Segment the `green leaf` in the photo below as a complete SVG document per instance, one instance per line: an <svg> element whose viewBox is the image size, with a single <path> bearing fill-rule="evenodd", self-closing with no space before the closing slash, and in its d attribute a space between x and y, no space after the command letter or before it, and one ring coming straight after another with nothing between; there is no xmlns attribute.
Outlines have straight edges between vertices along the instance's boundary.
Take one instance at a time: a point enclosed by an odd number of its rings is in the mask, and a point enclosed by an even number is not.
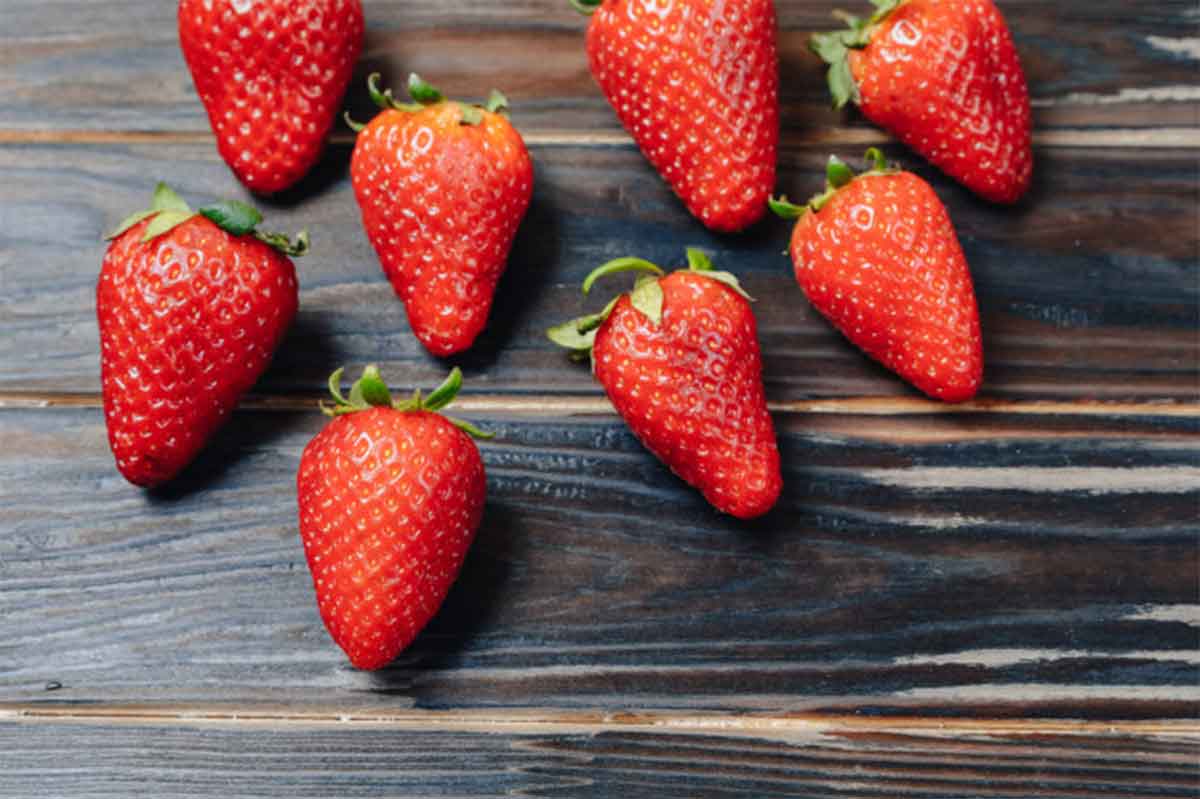
<svg viewBox="0 0 1200 799"><path fill-rule="evenodd" d="M308 232L305 230L298 233L294 244L286 234L254 232L256 238L274 248L283 254L292 257L302 257L310 251L311 244Z"/></svg>
<svg viewBox="0 0 1200 799"><path fill-rule="evenodd" d="M381 109L388 109L392 107L392 103L388 96L379 88L379 82L382 76L377 71L369 75L367 80L368 92L373 102Z"/></svg>
<svg viewBox="0 0 1200 799"><path fill-rule="evenodd" d="M455 399L463 384L463 378L461 370L455 366L442 384L426 397L421 406L426 410L435 412L447 406Z"/></svg>
<svg viewBox="0 0 1200 799"><path fill-rule="evenodd" d="M350 400L352 405L382 407L392 407L392 396L377 367L372 364L365 368L362 376L352 387Z"/></svg>
<svg viewBox="0 0 1200 799"><path fill-rule="evenodd" d="M844 186L854 179L855 174L851 168L844 162L836 156L830 156L827 166L827 182L829 186L836 189Z"/></svg>
<svg viewBox="0 0 1200 799"><path fill-rule="evenodd" d="M142 243L146 243L168 232L176 227L193 218L195 214L190 211L165 211L158 213L145 229L142 239Z"/></svg>
<svg viewBox="0 0 1200 799"><path fill-rule="evenodd" d="M340 367L332 373L328 381L328 385L330 393L339 405L344 405L349 404L345 397L341 394L341 385L344 373L344 367Z"/></svg>
<svg viewBox="0 0 1200 799"><path fill-rule="evenodd" d="M445 98L438 90L415 73L411 73L408 79L407 87L409 93L413 100L423 105L430 105L443 101Z"/></svg>
<svg viewBox="0 0 1200 799"><path fill-rule="evenodd" d="M808 210L807 206L801 206L790 202L785 195L777 199L773 197L769 198L768 203L771 211L781 218L789 220L794 220L801 216Z"/></svg>
<svg viewBox="0 0 1200 799"><path fill-rule="evenodd" d="M547 336L554 343L574 352L589 352L594 345L597 329L593 327L586 331L581 331L582 322L592 317L583 317L553 327L547 330Z"/></svg>
<svg viewBox="0 0 1200 799"><path fill-rule="evenodd" d="M489 431L485 431L462 419L446 415L445 418L456 427L473 438L483 440L490 440L495 438L495 434Z"/></svg>
<svg viewBox="0 0 1200 799"><path fill-rule="evenodd" d="M832 65L845 60L847 53L847 49L843 39L843 31L814 34L810 39L809 48L826 63Z"/></svg>
<svg viewBox="0 0 1200 799"><path fill-rule="evenodd" d="M856 104L859 98L858 89L846 58L830 65L827 75L827 82L833 101L833 108L840 109L853 100Z"/></svg>
<svg viewBox="0 0 1200 799"><path fill-rule="evenodd" d="M147 210L138 212L127 217L111 232L105 236L105 240L112 240L118 237L143 220L159 212L155 211L156 210Z"/></svg>
<svg viewBox="0 0 1200 799"><path fill-rule="evenodd" d="M239 236L252 233L258 224L262 222L263 218L260 212L253 207L243 202L234 200L228 200L215 203L201 208L199 213L213 222L230 234Z"/></svg>
<svg viewBox="0 0 1200 799"><path fill-rule="evenodd" d="M580 13L589 16L593 14L602 4L604 0L569 0L570 4Z"/></svg>
<svg viewBox="0 0 1200 799"><path fill-rule="evenodd" d="M158 182L154 192L151 210L156 211L169 211L191 213L191 209L187 204L173 189L163 182Z"/></svg>
<svg viewBox="0 0 1200 799"><path fill-rule="evenodd" d="M690 270L697 272L708 272L714 269L713 263L707 254L700 250L695 248L687 248L686 253Z"/></svg>
<svg viewBox="0 0 1200 799"><path fill-rule="evenodd" d="M631 304L638 310L647 316L655 326L660 325L663 311L664 295L658 279L653 277L648 277L639 281L630 296Z"/></svg>
<svg viewBox="0 0 1200 799"><path fill-rule="evenodd" d="M461 113L461 124L473 126L483 123L483 111L479 107L470 105L463 103L458 103Z"/></svg>
<svg viewBox="0 0 1200 799"><path fill-rule="evenodd" d="M663 276L664 272L657 265L643 259L627 257L612 260L596 268L586 277L581 290L585 296L589 294L592 287L598 279L613 274L630 271L635 271Z"/></svg>
<svg viewBox="0 0 1200 799"><path fill-rule="evenodd" d="M508 99L503 93L498 90L493 89L490 94L485 107L487 111L494 113L502 113L508 110L510 106Z"/></svg>
<svg viewBox="0 0 1200 799"><path fill-rule="evenodd" d="M880 172L887 171L887 163L885 155L879 148L871 147L865 152L865 159L869 169Z"/></svg>
<svg viewBox="0 0 1200 799"><path fill-rule="evenodd" d="M700 273L705 277L721 283L732 289L745 299L751 302L755 301L753 297L746 292L740 285L738 278L730 272L724 271L711 271Z"/></svg>

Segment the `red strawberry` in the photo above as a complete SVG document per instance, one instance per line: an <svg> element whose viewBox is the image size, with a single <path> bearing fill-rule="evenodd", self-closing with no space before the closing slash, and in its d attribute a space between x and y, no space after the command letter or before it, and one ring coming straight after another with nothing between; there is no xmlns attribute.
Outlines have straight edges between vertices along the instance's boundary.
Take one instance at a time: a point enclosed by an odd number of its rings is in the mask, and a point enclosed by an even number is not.
<svg viewBox="0 0 1200 799"><path fill-rule="evenodd" d="M634 258L617 259L596 269L583 284L585 295L598 277L615 272L635 270L649 273L639 277L634 290L615 299L601 313L568 322L549 331L550 339L582 356L590 352L594 372L615 407L642 443L684 480L698 489L715 508L744 520L763 515L775 505L782 487L779 456L772 420L767 409L762 380L762 365L755 320L748 299L731 273L712 271L712 264L702 252L688 250L689 269L666 275L654 264Z"/></svg>
<svg viewBox="0 0 1200 799"><path fill-rule="evenodd" d="M180 0L178 14L179 35L183 53L217 138L219 152L239 179L252 191L263 194L276 193L297 183L318 161L362 48L364 25L361 0Z"/></svg>
<svg viewBox="0 0 1200 799"><path fill-rule="evenodd" d="M378 74L367 81L372 97L383 110L367 126L353 126L360 131L352 158L351 177L366 231L398 296L404 302L413 332L431 353L443 357L468 349L486 325L498 281L503 273L516 232L530 204L533 182L533 164L521 137L502 112L508 101L494 91L485 108L449 101L414 74L408 79L414 104L402 104L377 89Z"/></svg>
<svg viewBox="0 0 1200 799"><path fill-rule="evenodd" d="M799 218L792 237L791 250L797 279L812 305L859 348L933 398L955 403L974 398L982 382L983 357L977 304L968 267L947 212L929 185L911 173L888 169L881 153L873 148L866 154L872 170L857 176L836 157L829 161L827 190L803 208L779 201L772 205L783 218Z"/></svg>
<svg viewBox="0 0 1200 799"><path fill-rule="evenodd" d="M288 255L302 255L308 244L305 233L294 246L284 237L255 231L262 217L252 208L240 202L217 203L195 213L168 187L159 183L151 210L132 215L112 235L97 285L97 313L100 333L102 383L109 440L120 472L133 484L152 488L173 478L198 454L211 434L226 421L239 399L263 374L298 310L296 271Z"/></svg>
<svg viewBox="0 0 1200 799"><path fill-rule="evenodd" d="M855 99L865 116L886 129L960 183L986 199L1000 203L1014 203L1027 192L1032 179L1031 118L1029 94L1019 57L1002 15L991 0L872 0L877 10L868 20L848 18L849 30L814 36L812 47L829 65L829 83L837 108Z"/></svg>
<svg viewBox="0 0 1200 799"><path fill-rule="evenodd" d="M714 231L740 231L763 217L774 184L779 127L777 27L774 3L764 0L570 0L576 8L593 16L586 35L590 70L622 122L652 164L678 194L693 215Z"/></svg>
<svg viewBox="0 0 1200 799"><path fill-rule="evenodd" d="M324 411L335 418L304 449L297 477L300 532L314 583L321 615L330 634L358 669L377 669L386 665L411 643L438 610L458 574L481 521L486 495L485 467L472 437L487 437L471 425L436 413L451 402L461 386L461 373L456 368L444 384L424 399L419 392L407 401L395 403L375 366L368 366L346 400L340 393L341 369L334 373L329 384L337 405Z"/></svg>

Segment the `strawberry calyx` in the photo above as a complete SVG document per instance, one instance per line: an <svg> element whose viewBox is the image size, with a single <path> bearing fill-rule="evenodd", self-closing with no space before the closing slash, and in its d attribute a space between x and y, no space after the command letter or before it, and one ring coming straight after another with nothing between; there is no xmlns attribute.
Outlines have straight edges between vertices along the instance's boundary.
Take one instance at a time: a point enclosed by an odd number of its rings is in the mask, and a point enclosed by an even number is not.
<svg viewBox="0 0 1200 799"><path fill-rule="evenodd" d="M815 195L804 205L792 204L785 195L777 199L773 197L769 199L769 207L778 216L784 219L794 220L799 218L809 211L818 212L843 188L856 178L868 176L895 174L901 170L889 166L882 151L877 148L871 147L864 153L868 169L861 173L855 173L851 167L835 155L830 156L826 170L826 185L825 190Z"/></svg>
<svg viewBox="0 0 1200 799"><path fill-rule="evenodd" d="M150 209L137 212L127 217L105 238L112 241L145 219L151 219L141 237L141 243L147 243L197 216L205 217L229 234L235 236L251 235L287 256L296 257L303 256L309 251L310 242L307 230L299 233L294 242L285 234L258 231L257 226L264 219L257 209L241 201L227 200L207 205L195 212L167 183L159 182L155 189Z"/></svg>
<svg viewBox="0 0 1200 799"><path fill-rule="evenodd" d="M586 16L591 16L602 5L604 0L567 0L575 10Z"/></svg>
<svg viewBox="0 0 1200 799"><path fill-rule="evenodd" d="M428 107L437 105L444 102L451 102L460 109L462 125L477 125L483 122L483 112L506 114L509 107L509 102L506 96L500 91L493 89L484 104L469 104L456 101L448 101L442 93L415 73L410 73L406 86L408 92L413 102L402 102L397 100L390 89L380 89L381 74L376 72L368 76L368 92L373 102L381 109L416 113ZM357 133L364 129L365 125L353 120L347 111L344 118L348 126Z"/></svg>
<svg viewBox="0 0 1200 799"><path fill-rule="evenodd" d="M328 387L334 401L331 405L321 401L320 408L324 414L331 417L343 416L367 410L374 407L390 408L400 412L424 411L438 413L461 430L476 439L491 439L494 434L481 430L467 421L439 413L453 402L462 387L463 379L461 370L455 366L442 384L427 395L423 395L420 389L416 389L407 399L395 401L376 364L365 366L362 376L353 383L348 397L342 394L341 387L344 368L337 369L329 378Z"/></svg>
<svg viewBox="0 0 1200 799"><path fill-rule="evenodd" d="M582 316L551 328L546 332L551 341L571 351L571 358L578 360L590 358L598 329L609 316L622 296L629 296L632 306L648 317L655 326L661 324L664 299L660 281L666 274L661 267L644 259L627 257L612 260L594 269L585 279L582 286L583 295L587 296L598 279L609 275L631 271L639 273L632 291L615 296L599 313ZM687 248L688 271L724 284L749 301L754 301L741 287L733 273L715 270L710 257L699 249Z"/></svg>
<svg viewBox="0 0 1200 799"><path fill-rule="evenodd" d="M869 44L873 30L906 0L870 0L876 9L870 17L862 18L843 12L835 12L834 16L846 23L847 28L842 30L815 34L810 38L809 48L828 65L827 81L835 109L840 109L852 100L856 103L860 100L858 87L852 75L847 58L849 49L860 49Z"/></svg>

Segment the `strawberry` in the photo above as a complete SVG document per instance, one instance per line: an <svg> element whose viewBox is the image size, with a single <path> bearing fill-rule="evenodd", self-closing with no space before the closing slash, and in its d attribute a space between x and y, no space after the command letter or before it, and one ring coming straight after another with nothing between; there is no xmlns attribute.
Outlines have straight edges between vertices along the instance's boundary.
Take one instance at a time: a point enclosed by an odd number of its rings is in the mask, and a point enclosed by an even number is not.
<svg viewBox="0 0 1200 799"><path fill-rule="evenodd" d="M484 107L450 101L414 74L407 84L414 103L400 103L378 88L378 73L368 79L370 95L383 110L366 127L347 120L359 134L352 157L351 178L367 234L398 297L403 301L414 333L432 354L443 357L468 349L485 327L499 279L504 272L515 235L530 203L533 183L533 164L521 136L505 117L506 98L495 90Z"/></svg>
<svg viewBox="0 0 1200 799"><path fill-rule="evenodd" d="M336 405L322 409L334 419L303 450L297 477L300 534L314 582L320 613L329 633L358 669L379 669L407 647L437 612L459 572L482 518L486 494L485 467L472 437L489 437L471 425L437 413L452 401L461 386L461 371L454 369L444 384L424 399L419 392L404 402L394 402L376 367L369 365L346 399L340 392L341 369L329 379Z"/></svg>
<svg viewBox="0 0 1200 799"><path fill-rule="evenodd" d="M631 293L618 296L600 313L571 321L549 330L550 339L581 357L591 355L594 373L620 415L646 447L720 511L745 519L761 516L773 508L782 488L779 456L773 424L766 405L756 324L747 296L730 273L716 272L703 252L688 250L689 268L665 276L658 266L637 258L620 258L595 269L583 284L585 295L598 277L621 271L643 271Z"/></svg>
<svg viewBox="0 0 1200 799"><path fill-rule="evenodd" d="M587 30L587 50L591 72L623 124L646 156L697 219L716 232L742 231L763 216L774 184L779 128L777 21L772 0L570 0L579 11L593 15Z"/></svg>
<svg viewBox="0 0 1200 799"><path fill-rule="evenodd" d="M309 244L305 233L293 245L283 236L258 232L259 212L238 201L218 203L194 212L168 186L159 183L151 209L129 216L112 235L97 285L97 314L100 332L103 397L109 440L119 471L133 484L153 488L173 478L197 455L213 432L225 422L241 397L262 375L298 311L298 290L294 265L288 256L303 255Z"/></svg>
<svg viewBox="0 0 1200 799"><path fill-rule="evenodd" d="M1031 117L1029 93L1019 57L1003 17L991 0L872 0L877 10L869 19L848 18L849 30L813 36L812 47L830 66L828 77L836 108L854 99L866 117L887 130L953 178L983 198L999 203L1014 203L1026 193L1032 180Z"/></svg>
<svg viewBox="0 0 1200 799"><path fill-rule="evenodd" d="M826 190L802 207L775 200L772 207L784 218L798 219L790 246L798 282L813 306L859 348L933 398L955 403L974 398L982 382L983 359L977 305L968 266L945 208L928 184L912 173L887 168L883 154L873 148L866 153L871 170L858 176L836 157L829 159Z"/></svg>
<svg viewBox="0 0 1200 799"><path fill-rule="evenodd" d="M185 58L215 134L219 152L241 182L252 191L262 194L276 193L295 185L318 162L362 48L364 28L361 0L180 0L178 12L179 37Z"/></svg>

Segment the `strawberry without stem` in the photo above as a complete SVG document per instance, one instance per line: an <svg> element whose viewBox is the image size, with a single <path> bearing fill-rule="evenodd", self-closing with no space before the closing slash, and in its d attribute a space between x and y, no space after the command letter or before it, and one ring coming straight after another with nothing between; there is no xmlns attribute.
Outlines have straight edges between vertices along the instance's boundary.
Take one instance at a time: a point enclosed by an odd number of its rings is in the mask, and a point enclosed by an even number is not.
<svg viewBox="0 0 1200 799"><path fill-rule="evenodd" d="M97 314L100 332L102 384L109 440L120 472L133 484L150 487L167 482L189 464L266 368L298 310L298 291L294 266L287 256L303 254L309 245L305 233L292 245L285 237L257 232L260 214L241 202L226 202L208 206L195 213L168 187L159 183L152 208L127 218L112 236L97 286Z"/></svg>
<svg viewBox="0 0 1200 799"><path fill-rule="evenodd" d="M712 271L712 264L702 252L688 250L689 269L666 275L654 264L635 258L618 259L596 269L584 283L585 295L599 276L622 271L643 271L633 291L615 298L601 313L568 322L549 331L550 339L581 356L591 355L594 373L621 416L643 444L720 511L745 519L763 515L775 505L782 487L779 456L773 424L767 408L761 375L762 367L755 321L748 299L730 273Z"/></svg>
<svg viewBox="0 0 1200 799"><path fill-rule="evenodd" d="M270 195L296 184L319 159L362 48L364 26L361 0L180 0L178 14L179 35L183 53L215 133L220 154L241 181L254 192Z"/></svg>
<svg viewBox="0 0 1200 799"><path fill-rule="evenodd" d="M522 139L504 115L507 100L496 91L483 108L450 101L414 74L408 85L414 103L397 103L390 91L380 92L377 73L367 81L373 99L384 110L365 126L353 125L359 132L352 159L351 177L367 234L397 295L404 303L413 332L432 354L443 357L468 349L485 327L499 279L504 272L515 235L530 203L533 183L533 165Z"/></svg>
<svg viewBox="0 0 1200 799"><path fill-rule="evenodd" d="M472 437L487 437L467 423L447 418L437 413L454 399L461 385L461 373L455 368L445 383L426 398L417 393L405 402L394 402L376 367L369 365L346 399L340 392L341 369L331 377L330 388L336 403L324 411L335 418L304 449L297 477L300 532L314 583L321 616L331 636L359 669L379 669L409 645L439 609L458 574L481 521L486 495L485 467Z"/></svg>
<svg viewBox="0 0 1200 799"><path fill-rule="evenodd" d="M986 199L1000 203L1014 203L1026 193L1032 180L1031 115L1028 89L1017 52L1002 15L991 0L872 0L877 10L869 19L847 18L849 29L812 37L812 47L829 65L829 84L837 108L854 99L865 116L886 129L960 183Z"/></svg>
<svg viewBox="0 0 1200 799"><path fill-rule="evenodd" d="M570 0L577 9L593 16L586 35L590 70L621 121L658 172L664 177L694 215L713 231L740 231L763 217L775 178L779 121L776 16L772 0Z"/></svg>
<svg viewBox="0 0 1200 799"><path fill-rule="evenodd" d="M859 348L933 398L955 403L974 397L982 382L983 357L977 304L967 264L946 210L927 183L911 173L888 169L881 152L872 148L867 154L870 171L857 176L836 157L829 161L826 191L801 208L780 200L772 205L783 218L798 219L790 245L797 279L812 305Z"/></svg>

